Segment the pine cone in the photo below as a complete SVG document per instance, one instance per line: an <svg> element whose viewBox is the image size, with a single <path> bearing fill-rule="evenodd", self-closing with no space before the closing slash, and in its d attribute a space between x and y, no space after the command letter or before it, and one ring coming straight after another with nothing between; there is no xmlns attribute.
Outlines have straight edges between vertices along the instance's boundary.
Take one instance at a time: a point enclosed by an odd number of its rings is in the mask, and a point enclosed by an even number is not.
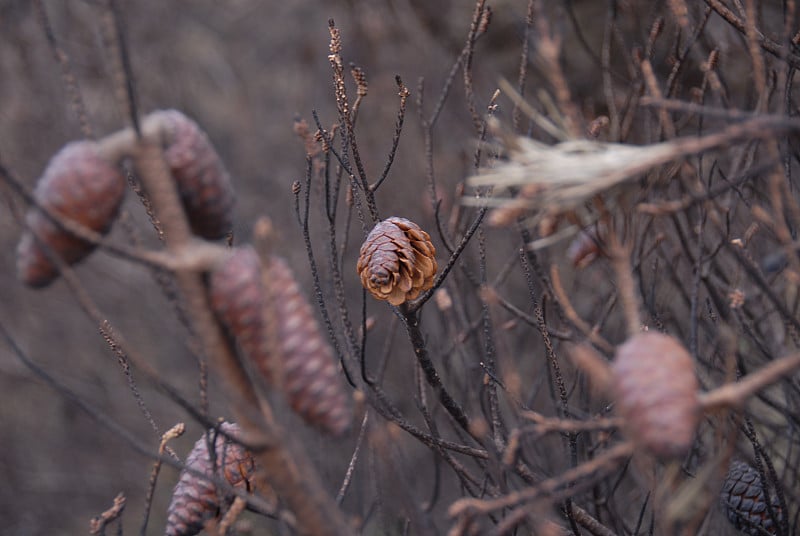
<svg viewBox="0 0 800 536"><path fill-rule="evenodd" d="M618 348L612 365L614 398L616 402L616 409L624 421L629 437L656 456L662 458L678 457L684 455L691 447L700 416L697 381L691 356L675 338L658 333L642 333L634 336Z"/></svg>
<svg viewBox="0 0 800 536"><path fill-rule="evenodd" d="M67 219L104 234L110 229L124 197L127 182L118 170L101 156L95 143L90 141L79 141L67 144L49 162L33 193L35 200L43 207ZM35 208L31 208L26 215L27 229L23 234L17 249L17 268L19 276L26 284L35 287L45 287L58 276L58 269L48 258L34 236L48 246L68 264L76 263L88 255L95 246L76 237L60 228L45 215Z"/></svg>
<svg viewBox="0 0 800 536"><path fill-rule="evenodd" d="M258 256L252 246L238 247L211 275L209 287L212 307L220 320L237 342L245 355L258 369L268 383L272 383L273 377L271 368L267 324L264 315L264 308L267 301L267 294L263 284L261 264Z"/></svg>
<svg viewBox="0 0 800 536"><path fill-rule="evenodd" d="M399 305L409 300L413 300L422 292L432 287L437 268L435 249L430 240L430 236L413 222L403 218L392 217L378 223L369 234L361 248L357 268L363 285L376 299L389 301L392 305Z"/></svg>
<svg viewBox="0 0 800 536"><path fill-rule="evenodd" d="M221 160L206 135L195 122L177 110L154 111L165 126L167 142L164 153L164 157L174 177L193 232L207 239L218 239L227 235L233 228L233 209L235 202L235 193L229 176Z"/></svg>
<svg viewBox="0 0 800 536"><path fill-rule="evenodd" d="M222 495L223 505L219 503L220 497L214 483L184 469L175 488L167 513L166 536L191 536L199 533L207 520L218 516L233 502L234 496L230 494ZM213 467L208 448L209 443L214 436L215 431L209 431L196 443L185 462L186 468L211 476L215 475L226 480L232 487L250 489L252 478L255 472L255 463L251 454L240 445L230 440L221 434L217 434L214 443L214 451L217 463ZM237 424L223 423L220 429L235 437L241 433Z"/></svg>
<svg viewBox="0 0 800 536"><path fill-rule="evenodd" d="M304 297L290 268L284 259L273 255L265 272L265 285L269 288L272 316L277 323L277 345L280 349L281 383L290 405L305 421L333 435L340 435L346 431L352 421L352 409L344 382L338 370L338 364L330 346L321 332L310 305Z"/></svg>
<svg viewBox="0 0 800 536"><path fill-rule="evenodd" d="M777 535L777 526L782 520L782 513L777 496L772 493L771 502L772 510L777 519L770 517L760 476L756 469L743 461L734 460L731 465L720 495L720 499L723 510L731 523L742 532L754 536L760 536L764 534Z"/></svg>

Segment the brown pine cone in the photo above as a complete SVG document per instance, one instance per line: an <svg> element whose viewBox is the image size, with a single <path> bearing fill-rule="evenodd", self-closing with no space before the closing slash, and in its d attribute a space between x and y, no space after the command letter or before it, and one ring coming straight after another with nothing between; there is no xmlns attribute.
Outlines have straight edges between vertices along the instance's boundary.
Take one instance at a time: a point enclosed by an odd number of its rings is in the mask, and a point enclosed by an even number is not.
<svg viewBox="0 0 800 536"><path fill-rule="evenodd" d="M340 435L346 431L352 421L352 409L345 384L339 372L338 363L328 342L321 332L310 305L302 293L289 265L283 258L272 256L265 272L265 285L270 291L271 317L276 320L277 344L280 353L281 385L293 410L307 422L333 435Z"/></svg>
<svg viewBox="0 0 800 536"><path fill-rule="evenodd" d="M119 170L101 156L95 143L90 141L79 141L67 144L52 158L35 188L33 196L41 206L67 219L100 233L108 232L116 216L124 197L126 182ZM29 210L26 216L27 229L23 234L17 249L17 268L19 276L25 283L33 287L44 287L58 277L58 269L48 258L34 236L48 246L68 264L74 264L88 255L95 246L76 237L60 228L45 215L34 207Z"/></svg>
<svg viewBox="0 0 800 536"><path fill-rule="evenodd" d="M165 127L166 141L164 157L174 177L193 232L207 239L218 239L227 235L233 228L233 208L235 204L235 193L229 176L220 158L206 135L195 122L177 110L156 111L152 115L159 117Z"/></svg>
<svg viewBox="0 0 800 536"><path fill-rule="evenodd" d="M236 248L211 275L209 285L212 308L229 333L236 341L245 355L257 368L269 384L272 382L273 376L271 367L267 326L264 315L264 308L267 301L267 294L263 284L261 263L254 249L249 246Z"/></svg>
<svg viewBox="0 0 800 536"><path fill-rule="evenodd" d="M432 287L437 269L435 249L430 240L430 236L416 224L404 218L391 217L376 224L361 247L357 268L363 285L376 299L389 301L392 305L399 305L407 301L415 299L420 293Z"/></svg>
<svg viewBox="0 0 800 536"><path fill-rule="evenodd" d="M745 462L734 460L731 464L720 495L720 499L723 510L731 523L742 532L754 536L760 536L766 534L773 535L777 534L777 527L782 519L782 513L777 496L772 494L770 503L774 514L777 519L770 517L760 476L757 470Z"/></svg>
<svg viewBox="0 0 800 536"><path fill-rule="evenodd" d="M617 349L616 356L612 366L614 397L617 411L622 418L629 437L659 458L680 457L688 451L692 444L700 416L698 385L692 358L682 345L672 337L657 333L641 333L632 337Z"/></svg>
<svg viewBox="0 0 800 536"><path fill-rule="evenodd" d="M199 533L207 520L221 515L234 499L233 494L222 494L223 504L220 504L220 496L214 483L185 469L181 473L172 496L167 513L166 536L191 536ZM216 432L210 430L194 445L185 462L186 468L211 476L222 478L235 488L251 489L251 481L255 472L255 463L251 453L218 432L214 444L216 462L213 466L208 447ZM241 432L237 424L223 423L221 429L236 438Z"/></svg>

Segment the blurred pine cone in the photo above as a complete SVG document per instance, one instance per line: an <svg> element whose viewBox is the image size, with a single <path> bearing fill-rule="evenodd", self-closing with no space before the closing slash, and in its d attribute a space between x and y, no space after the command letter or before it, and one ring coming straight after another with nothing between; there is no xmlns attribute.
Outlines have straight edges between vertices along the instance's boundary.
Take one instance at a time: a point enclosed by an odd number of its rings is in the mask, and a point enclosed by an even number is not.
<svg viewBox="0 0 800 536"><path fill-rule="evenodd" d="M766 534L773 535L777 534L777 527L782 519L782 513L777 496L773 494L770 501L773 512L777 519L770 517L760 475L756 469L743 461L735 460L731 464L720 495L720 499L723 510L731 523L742 532L754 536L758 536Z"/></svg>
<svg viewBox="0 0 800 536"><path fill-rule="evenodd" d="M97 145L91 141L80 141L67 144L52 158L36 186L33 195L38 204L67 219L73 221L100 233L108 232L116 216L124 197L126 182L120 171L100 155ZM44 287L58 276L58 269L48 258L34 236L48 246L68 264L74 264L88 255L95 246L76 237L59 227L33 206L26 215L27 230L23 234L17 249L17 268L19 276L26 284L35 287Z"/></svg>
<svg viewBox="0 0 800 536"><path fill-rule="evenodd" d="M265 272L265 286L269 289L271 305L270 312L276 323L277 344L280 354L280 368L281 386L291 407L307 422L333 435L341 435L350 425L352 418L352 409L345 384L339 370L338 363L328 342L321 332L310 305L302 293L290 267L283 258L272 256Z"/></svg>
<svg viewBox="0 0 800 536"><path fill-rule="evenodd" d="M221 515L234 499L232 494L218 494L215 484L210 481L184 469L181 473L167 511L166 536L191 536L199 533L207 520ZM231 486L250 490L252 477L255 471L255 463L252 455L241 446L218 432L214 444L214 453L216 457L216 464L212 464L208 447L216 432L210 430L196 443L185 462L186 468L211 476L215 475L227 481ZM220 427L223 431L236 438L241 432L239 426L231 423L223 423ZM219 503L220 495L223 499L223 504Z"/></svg>
<svg viewBox="0 0 800 536"><path fill-rule="evenodd" d="M688 451L693 442L700 415L698 395L698 383L694 370L693 360L684 347L673 337L657 333L642 333L633 336L618 348L612 365L614 398L616 402L616 410L622 418L629 437L659 458L680 457Z"/></svg>
<svg viewBox="0 0 800 536"><path fill-rule="evenodd" d="M357 268L363 285L376 299L389 301L392 305L399 305L407 301L415 299L420 293L432 287L437 268L435 249L430 240L430 236L416 224L404 218L391 217L376 224L361 247Z"/></svg>
<svg viewBox="0 0 800 536"><path fill-rule="evenodd" d="M237 247L211 275L209 287L212 307L220 320L239 345L244 354L258 369L269 384L273 379L270 360L268 328L264 315L264 308L267 301L267 294L263 284L261 263L255 250L251 246Z"/></svg>
<svg viewBox="0 0 800 536"><path fill-rule="evenodd" d="M229 176L220 158L206 135L195 122L177 110L156 111L152 115L159 117L165 129L167 142L164 153L165 159L173 174L193 232L207 239L219 239L231 232L233 225L233 209L235 202L235 193Z"/></svg>

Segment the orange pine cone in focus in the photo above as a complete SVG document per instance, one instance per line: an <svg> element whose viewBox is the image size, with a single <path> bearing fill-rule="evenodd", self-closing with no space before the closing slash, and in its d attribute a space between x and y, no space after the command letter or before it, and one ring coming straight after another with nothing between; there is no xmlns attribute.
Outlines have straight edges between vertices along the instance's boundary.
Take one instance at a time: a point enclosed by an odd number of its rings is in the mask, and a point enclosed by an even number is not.
<svg viewBox="0 0 800 536"><path fill-rule="evenodd" d="M41 206L66 219L80 224L96 232L105 233L110 229L124 198L127 183L119 170L100 155L97 145L91 141L80 141L67 144L49 162L33 193L34 198ZM17 270L22 281L33 287L45 287L58 276L58 269L49 259L38 242L37 238L49 247L69 265L77 263L89 254L95 246L76 237L61 228L33 206L26 215L27 230L23 234L17 249Z"/></svg>
<svg viewBox="0 0 800 536"><path fill-rule="evenodd" d="M391 217L376 224L361 247L357 268L363 286L377 299L387 301L393 305L399 305L407 301L415 299L420 293L431 288L438 268L435 256L435 249L431 242L429 235L414 223L404 218Z"/></svg>

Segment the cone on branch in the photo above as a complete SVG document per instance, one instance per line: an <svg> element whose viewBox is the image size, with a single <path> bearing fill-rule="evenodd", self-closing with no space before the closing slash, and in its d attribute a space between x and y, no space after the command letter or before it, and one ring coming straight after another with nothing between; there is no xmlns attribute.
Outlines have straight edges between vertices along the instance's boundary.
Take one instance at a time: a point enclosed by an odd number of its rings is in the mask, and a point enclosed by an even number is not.
<svg viewBox="0 0 800 536"><path fill-rule="evenodd" d="M205 433L201 439L196 442L185 463L186 468L182 471L174 491L167 511L166 536L192 536L202 531L206 521L216 517L221 517L234 500L234 495L217 489L216 485L210 480L199 475L215 476L235 487L250 491L255 470L255 464L252 454L241 446L220 433L211 430ZM237 424L223 422L220 427L222 431L234 437L238 436L241 432ZM209 446L212 442L215 462L213 462Z"/></svg>
<svg viewBox="0 0 800 536"><path fill-rule="evenodd" d="M275 323L276 345L279 356L280 371L275 372L281 379L280 384L292 409L308 423L334 436L342 435L349 427L353 418L351 405L346 387L336 358L329 343L322 333L309 303L303 294L288 263L282 258L272 255L269 260L264 275L265 285L268 289L270 298L269 314Z"/></svg>
<svg viewBox="0 0 800 536"><path fill-rule="evenodd" d="M102 157L96 144L91 141L80 141L67 144L52 158L35 188L33 194L35 200L40 206L65 219L82 225L96 232L105 234L110 229L124 198L127 183L119 170L110 162ZM52 282L58 275L58 268L47 256L39 241L47 246L66 263L71 265L78 262L91 253L96 246L77 237L60 227L36 207L32 207L26 215L27 230L23 234L17 249L17 268L20 279L32 287L43 287Z"/></svg>
<svg viewBox="0 0 800 536"><path fill-rule="evenodd" d="M207 136L195 122L177 110L165 110L152 113L162 123L165 136L164 157L174 177L193 233L210 240L222 238L232 231L235 194L229 175L216 151Z"/></svg>
<svg viewBox="0 0 800 536"><path fill-rule="evenodd" d="M236 341L244 354L257 369L270 385L273 381L272 365L270 359L268 328L264 312L268 297L263 283L261 263L258 255L251 246L237 247L211 274L209 284L211 305L217 316L228 332Z"/></svg>
<svg viewBox="0 0 800 536"><path fill-rule="evenodd" d="M337 361L330 346L320 330L311 308L285 260L277 256L269 256L267 266L263 269L258 255L252 247L238 247L211 273L209 283L211 305L220 321L239 346L243 353L270 385L281 390L294 411L310 424L332 435L340 435L349 428L352 418L352 409Z"/></svg>
<svg viewBox="0 0 800 536"><path fill-rule="evenodd" d="M416 298L422 292L432 287L438 266L435 257L436 252L429 235L416 224L404 218L391 217L376 224L361 247L357 267L363 286L378 300L385 300L395 306Z"/></svg>
<svg viewBox="0 0 800 536"><path fill-rule="evenodd" d="M758 471L747 463L739 460L734 460L731 464L720 494L720 500L722 508L730 522L743 533L755 536L777 534L778 525L782 520L782 513L777 496L773 493L770 503L772 512L776 518L770 516L763 485Z"/></svg>
<svg viewBox="0 0 800 536"><path fill-rule="evenodd" d="M688 351L674 338L660 333L640 333L630 338L617 349L612 368L612 389L617 411L622 418L628 436L636 443L657 457L664 459L684 456L692 445L701 414L698 393L699 384L694 371L694 363Z"/></svg>

